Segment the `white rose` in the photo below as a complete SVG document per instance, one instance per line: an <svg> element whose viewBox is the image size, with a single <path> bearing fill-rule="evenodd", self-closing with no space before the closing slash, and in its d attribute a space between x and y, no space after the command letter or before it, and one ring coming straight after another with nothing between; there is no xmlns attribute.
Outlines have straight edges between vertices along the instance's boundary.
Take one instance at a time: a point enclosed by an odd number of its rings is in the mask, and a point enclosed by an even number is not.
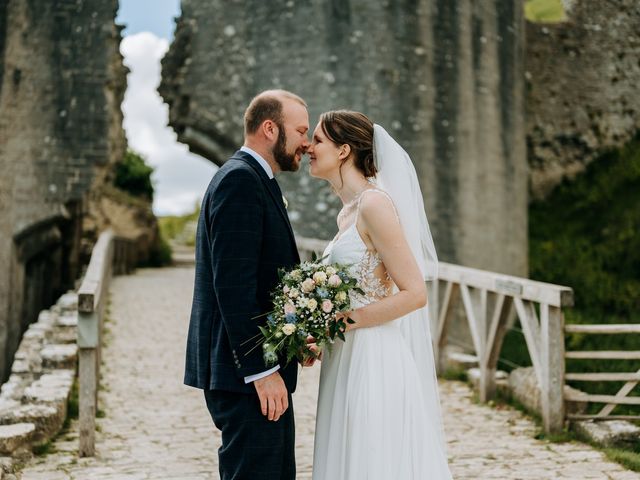
<svg viewBox="0 0 640 480"><path fill-rule="evenodd" d="M337 273L337 270L333 267L330 266L326 268L326 271L327 275L332 275Z"/></svg>
<svg viewBox="0 0 640 480"><path fill-rule="evenodd" d="M319 285L323 285L326 282L327 278L327 274L321 271L317 271L313 276L313 280Z"/></svg>
<svg viewBox="0 0 640 480"><path fill-rule="evenodd" d="M317 307L317 305L318 305L316 300L312 298L307 303L307 307L310 311L314 311Z"/></svg>
<svg viewBox="0 0 640 480"><path fill-rule="evenodd" d="M307 278L307 279L303 281L301 286L303 291L308 293L312 291L315 287L315 283L311 278Z"/></svg>
<svg viewBox="0 0 640 480"><path fill-rule="evenodd" d="M296 299L299 295L299 291L296 289L294 288L290 290L288 294L290 298Z"/></svg>
<svg viewBox="0 0 640 480"><path fill-rule="evenodd" d="M342 291L341 291L337 293L335 297L336 301L340 303L344 303L346 301L347 297L346 292Z"/></svg>
<svg viewBox="0 0 640 480"><path fill-rule="evenodd" d="M296 331L296 325L294 324L288 323L284 325L283 324L282 331L283 333L288 336L292 334Z"/></svg>

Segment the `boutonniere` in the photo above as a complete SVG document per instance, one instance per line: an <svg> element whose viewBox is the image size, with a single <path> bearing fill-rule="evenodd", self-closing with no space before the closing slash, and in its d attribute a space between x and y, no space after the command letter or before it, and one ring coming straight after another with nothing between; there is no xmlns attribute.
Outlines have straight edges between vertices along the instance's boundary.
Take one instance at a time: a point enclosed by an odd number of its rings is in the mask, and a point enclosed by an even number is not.
<svg viewBox="0 0 640 480"><path fill-rule="evenodd" d="M285 207L285 209L288 209L288 202L284 195L282 197L283 203Z"/></svg>

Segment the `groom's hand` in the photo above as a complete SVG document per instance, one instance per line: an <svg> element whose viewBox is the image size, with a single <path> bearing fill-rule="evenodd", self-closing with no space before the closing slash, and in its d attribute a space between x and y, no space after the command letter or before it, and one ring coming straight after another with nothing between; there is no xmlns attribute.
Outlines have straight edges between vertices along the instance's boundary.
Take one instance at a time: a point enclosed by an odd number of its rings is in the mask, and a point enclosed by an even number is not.
<svg viewBox="0 0 640 480"><path fill-rule="evenodd" d="M262 414L272 421L277 421L288 407L288 392L280 373L276 371L272 374L253 382L260 400Z"/></svg>

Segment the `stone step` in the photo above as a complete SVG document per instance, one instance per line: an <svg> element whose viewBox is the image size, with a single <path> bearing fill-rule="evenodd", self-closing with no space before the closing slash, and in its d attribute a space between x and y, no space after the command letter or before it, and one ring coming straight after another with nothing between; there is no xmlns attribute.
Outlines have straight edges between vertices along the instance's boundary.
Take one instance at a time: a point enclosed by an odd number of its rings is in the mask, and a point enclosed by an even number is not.
<svg viewBox="0 0 640 480"><path fill-rule="evenodd" d="M5 455L10 454L19 448L29 445L33 439L35 432L35 425L31 423L18 423L20 424L6 425L0 425L0 455Z"/></svg>
<svg viewBox="0 0 640 480"><path fill-rule="evenodd" d="M66 416L66 409L57 407L50 404L25 404L11 409L7 409L0 411L0 425L25 424L34 424L35 430L33 441L36 443L43 443L54 437L58 433L62 427Z"/></svg>
<svg viewBox="0 0 640 480"><path fill-rule="evenodd" d="M58 300L56 304L63 312L73 311L77 310L78 297L77 293L73 292L69 292L62 295Z"/></svg>
<svg viewBox="0 0 640 480"><path fill-rule="evenodd" d="M57 404L62 402L66 405L73 381L74 377L74 371L70 370L60 370L52 373L43 375L24 390L23 401L26 403L52 403Z"/></svg>
<svg viewBox="0 0 640 480"><path fill-rule="evenodd" d="M53 369L66 369L75 370L77 359L78 349L76 344L53 344L47 345L39 352L42 358L42 364L44 368Z"/></svg>

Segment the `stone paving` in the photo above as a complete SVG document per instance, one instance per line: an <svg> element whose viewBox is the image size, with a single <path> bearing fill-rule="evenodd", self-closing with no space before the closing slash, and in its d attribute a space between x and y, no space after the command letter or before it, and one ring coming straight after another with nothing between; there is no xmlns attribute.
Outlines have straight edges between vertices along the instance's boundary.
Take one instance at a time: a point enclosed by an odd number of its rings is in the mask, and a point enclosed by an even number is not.
<svg viewBox="0 0 640 480"><path fill-rule="evenodd" d="M22 472L22 480L124 480L171 479L190 480L217 479L216 452L220 439L209 417L201 391L182 385L183 357L191 298L194 271L192 267L162 269L143 269L130 276L116 278L111 288L111 302L102 367L103 386L98 404L105 415L98 419L97 454L95 458L77 458L77 424L73 423L68 431L59 437L50 452L31 461ZM553 444L534 439L535 425L520 413L510 408L492 408L474 403L470 389L461 382L441 382L441 392L451 469L456 480L517 479L596 479L623 480L640 479L640 475L607 460L600 452L580 443ZM297 425L297 447L298 479L311 479L314 421L319 367L302 370L299 389L294 397Z"/></svg>

